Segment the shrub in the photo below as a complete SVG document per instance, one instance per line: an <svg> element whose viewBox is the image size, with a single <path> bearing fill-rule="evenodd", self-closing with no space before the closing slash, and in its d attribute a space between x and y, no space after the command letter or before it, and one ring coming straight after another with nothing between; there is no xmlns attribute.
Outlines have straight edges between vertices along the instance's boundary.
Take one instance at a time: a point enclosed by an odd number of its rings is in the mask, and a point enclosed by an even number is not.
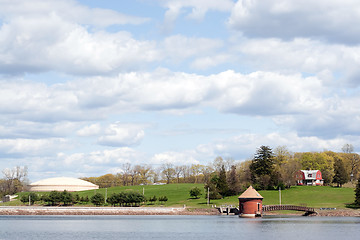
<svg viewBox="0 0 360 240"><path fill-rule="evenodd" d="M197 187L195 187L191 189L189 193L191 197L193 197L197 199L202 195L201 190Z"/></svg>
<svg viewBox="0 0 360 240"><path fill-rule="evenodd" d="M96 194L92 196L90 200L91 202L92 203L97 206L99 206L103 204L104 204L105 200L104 196L102 194L98 193L96 193Z"/></svg>
<svg viewBox="0 0 360 240"><path fill-rule="evenodd" d="M30 204L33 205L35 202L40 200L39 196L35 193L30 193L28 194L24 194L20 199L21 202L25 204L25 203L29 203L29 199L30 200Z"/></svg>

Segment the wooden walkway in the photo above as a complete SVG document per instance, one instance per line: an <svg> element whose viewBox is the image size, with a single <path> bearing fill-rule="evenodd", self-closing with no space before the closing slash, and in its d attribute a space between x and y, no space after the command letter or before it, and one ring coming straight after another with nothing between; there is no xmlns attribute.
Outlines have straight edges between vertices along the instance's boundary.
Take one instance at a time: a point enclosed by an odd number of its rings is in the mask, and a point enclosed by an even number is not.
<svg viewBox="0 0 360 240"><path fill-rule="evenodd" d="M307 216L313 214L317 214L317 213L314 208L311 208L303 206L289 205L264 205L262 208L263 212L272 211L290 210L295 211L301 211L305 212L304 215L305 216Z"/></svg>

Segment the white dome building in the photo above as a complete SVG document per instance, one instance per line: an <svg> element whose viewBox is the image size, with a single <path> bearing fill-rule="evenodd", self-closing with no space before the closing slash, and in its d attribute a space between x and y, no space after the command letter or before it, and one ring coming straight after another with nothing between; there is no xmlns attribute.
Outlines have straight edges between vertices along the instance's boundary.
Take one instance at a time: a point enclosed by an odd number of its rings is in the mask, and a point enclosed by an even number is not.
<svg viewBox="0 0 360 240"><path fill-rule="evenodd" d="M99 189L99 186L87 181L75 178L63 177L58 177L56 178L50 178L38 181L33 183L29 185L29 191L38 192L62 191L66 190L67 191L71 192L88 190Z"/></svg>

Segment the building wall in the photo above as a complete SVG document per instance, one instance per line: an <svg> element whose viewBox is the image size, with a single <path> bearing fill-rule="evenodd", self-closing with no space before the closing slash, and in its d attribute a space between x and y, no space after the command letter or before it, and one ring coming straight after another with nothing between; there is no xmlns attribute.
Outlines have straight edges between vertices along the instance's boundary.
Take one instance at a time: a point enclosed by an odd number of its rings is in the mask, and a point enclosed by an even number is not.
<svg viewBox="0 0 360 240"><path fill-rule="evenodd" d="M97 189L100 187L96 186L70 186L66 185L60 186L62 185L52 186L36 186L36 185L30 187L29 191L36 192L42 192L59 191L63 191L65 190L71 192L81 191Z"/></svg>
<svg viewBox="0 0 360 240"><path fill-rule="evenodd" d="M262 199L239 199L239 203L240 215L244 217L254 217L259 214L262 215Z"/></svg>

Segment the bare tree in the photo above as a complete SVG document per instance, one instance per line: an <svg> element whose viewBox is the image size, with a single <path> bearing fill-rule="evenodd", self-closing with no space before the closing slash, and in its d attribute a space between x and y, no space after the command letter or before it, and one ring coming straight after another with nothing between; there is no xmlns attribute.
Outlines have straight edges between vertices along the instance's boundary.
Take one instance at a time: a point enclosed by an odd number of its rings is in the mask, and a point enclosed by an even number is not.
<svg viewBox="0 0 360 240"><path fill-rule="evenodd" d="M23 188L27 181L27 178L28 170L26 166L25 167L15 166L17 167L11 169L7 168L2 171L4 176L3 188L5 193L8 194L13 194L15 193L23 190Z"/></svg>
<svg viewBox="0 0 360 240"><path fill-rule="evenodd" d="M349 143L345 144L344 144L342 148L342 151L345 153L352 153L354 150L354 148L352 144L347 144Z"/></svg>
<svg viewBox="0 0 360 240"><path fill-rule="evenodd" d="M169 163L164 163L166 164L163 164L161 168L162 170L162 172L165 177L167 181L167 184L169 184L173 178L175 174L175 172L173 164Z"/></svg>
<svg viewBox="0 0 360 240"><path fill-rule="evenodd" d="M358 165L360 160L359 155L355 153L353 153L354 149L354 148L352 144L344 144L343 148L342 146L342 150L349 158L350 156L350 165L351 169L350 174L350 181L352 182L354 177L354 173L355 167L356 169Z"/></svg>
<svg viewBox="0 0 360 240"><path fill-rule="evenodd" d="M130 173L131 165L130 163L124 163L122 167L123 173L122 178L123 176L123 186L128 186L129 178Z"/></svg>
<svg viewBox="0 0 360 240"><path fill-rule="evenodd" d="M174 168L176 177L177 179L177 183L181 182L180 181L180 177L183 172L183 167L181 166L175 166Z"/></svg>

